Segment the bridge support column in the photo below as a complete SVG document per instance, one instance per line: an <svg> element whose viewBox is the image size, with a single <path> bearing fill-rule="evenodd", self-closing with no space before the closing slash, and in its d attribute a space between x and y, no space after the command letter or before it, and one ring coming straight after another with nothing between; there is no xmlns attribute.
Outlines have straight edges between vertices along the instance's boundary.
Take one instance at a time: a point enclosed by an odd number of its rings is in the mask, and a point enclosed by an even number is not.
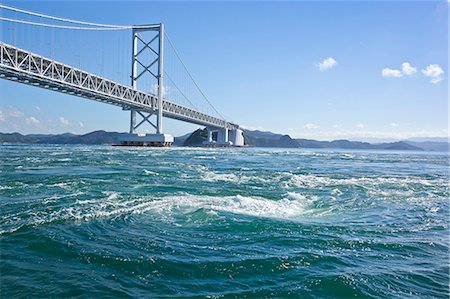
<svg viewBox="0 0 450 299"><path fill-rule="evenodd" d="M236 130L230 130L230 133L229 140L232 144L234 146L244 146L244 139L242 130L238 129L234 129Z"/></svg>
<svg viewBox="0 0 450 299"><path fill-rule="evenodd" d="M244 140L243 133L241 129L236 129L230 130L226 128L222 128L206 127L207 133L207 139L202 143L206 146L220 147L227 146L244 146ZM217 141L213 140L213 132L217 132Z"/></svg>
<svg viewBox="0 0 450 299"><path fill-rule="evenodd" d="M163 134L163 127L162 123L163 115L163 108L164 86L164 63L163 65L164 57L164 24L160 22L159 31L159 41L158 74L158 103L157 126L157 134Z"/></svg>
<svg viewBox="0 0 450 299"><path fill-rule="evenodd" d="M216 142L213 138L213 133L218 131L216 130L218 129L211 127L206 127L207 133L207 138L203 143L203 145L208 146L213 146L217 145L217 140Z"/></svg>
<svg viewBox="0 0 450 299"><path fill-rule="evenodd" d="M130 128L129 132L130 134L134 134L135 133L136 121L136 112L135 110L131 110L130 113Z"/></svg>
<svg viewBox="0 0 450 299"><path fill-rule="evenodd" d="M207 143L211 143L213 142L212 133L212 129L209 127L207 127Z"/></svg>
<svg viewBox="0 0 450 299"><path fill-rule="evenodd" d="M228 139L228 129L226 128L220 128L218 131L218 135L217 140L218 144L225 145L230 145L230 143Z"/></svg>

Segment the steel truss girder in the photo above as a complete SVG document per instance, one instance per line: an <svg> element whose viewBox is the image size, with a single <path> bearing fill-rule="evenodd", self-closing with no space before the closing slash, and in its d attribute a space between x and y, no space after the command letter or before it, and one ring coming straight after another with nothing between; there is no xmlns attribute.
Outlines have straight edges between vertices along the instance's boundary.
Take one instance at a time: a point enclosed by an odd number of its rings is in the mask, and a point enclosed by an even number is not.
<svg viewBox="0 0 450 299"><path fill-rule="evenodd" d="M119 106L125 109L131 109L152 113L157 110L157 96L139 91L132 88L78 69L72 67L2 42L0 42L0 78L48 89L114 105ZM195 124L219 128L238 129L238 125L165 100L163 100L163 116Z"/></svg>

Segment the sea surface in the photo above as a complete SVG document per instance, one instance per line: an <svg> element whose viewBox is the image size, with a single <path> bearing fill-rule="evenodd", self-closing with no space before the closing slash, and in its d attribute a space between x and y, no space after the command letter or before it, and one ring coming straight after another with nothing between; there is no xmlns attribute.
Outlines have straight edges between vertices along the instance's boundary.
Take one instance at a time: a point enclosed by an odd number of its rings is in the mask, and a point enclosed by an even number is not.
<svg viewBox="0 0 450 299"><path fill-rule="evenodd" d="M125 148L108 146L4 145L0 147L1 172L0 177L0 297L60 298L65 297L90 298L110 297L117 298L194 297L223 298L449 298L449 157L447 153L314 150L288 149Z"/></svg>

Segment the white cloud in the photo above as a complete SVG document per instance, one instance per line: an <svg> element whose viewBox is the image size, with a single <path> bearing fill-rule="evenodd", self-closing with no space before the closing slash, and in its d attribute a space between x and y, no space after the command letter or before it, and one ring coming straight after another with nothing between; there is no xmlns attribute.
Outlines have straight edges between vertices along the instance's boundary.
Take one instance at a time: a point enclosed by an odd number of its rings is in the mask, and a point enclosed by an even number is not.
<svg viewBox="0 0 450 299"><path fill-rule="evenodd" d="M328 57L318 64L317 65L320 71L324 71L332 68L338 65L337 61L334 58L330 57Z"/></svg>
<svg viewBox="0 0 450 299"><path fill-rule="evenodd" d="M405 75L411 75L417 72L417 69L414 67L408 62L404 62L401 66L401 70L388 68L384 68L382 71L382 76L385 77L390 77L399 78L404 76Z"/></svg>
<svg viewBox="0 0 450 299"><path fill-rule="evenodd" d="M79 122L79 124L80 128L84 128L84 126L83 122Z"/></svg>
<svg viewBox="0 0 450 299"><path fill-rule="evenodd" d="M441 81L444 73L443 69L438 65L436 64L429 64L423 71L422 69L422 73L427 77L430 77L431 79L431 83L435 84Z"/></svg>
<svg viewBox="0 0 450 299"><path fill-rule="evenodd" d="M24 114L23 112L15 108L10 106L6 112L9 117L13 117L18 118L23 116Z"/></svg>
<svg viewBox="0 0 450 299"><path fill-rule="evenodd" d="M9 105L6 109L2 110L0 110L0 121L5 121L9 118L19 118L24 116L24 113L14 107L10 106Z"/></svg>
<svg viewBox="0 0 450 299"><path fill-rule="evenodd" d="M393 127L397 127L400 125L398 123L392 122L394 123L390 123L389 126Z"/></svg>
<svg viewBox="0 0 450 299"><path fill-rule="evenodd" d="M27 118L26 119L26 123L29 125L36 125L40 124L40 120L39 120L36 118L32 116Z"/></svg>
<svg viewBox="0 0 450 299"><path fill-rule="evenodd" d="M382 76L385 77L402 77L403 75L403 73L399 70L387 68L384 68L382 71Z"/></svg>
<svg viewBox="0 0 450 299"><path fill-rule="evenodd" d="M41 108L39 106L35 106L35 108L36 110L41 111Z"/></svg>
<svg viewBox="0 0 450 299"><path fill-rule="evenodd" d="M59 119L59 120L62 125L67 126L69 125L69 121L63 117L61 116Z"/></svg>
<svg viewBox="0 0 450 299"><path fill-rule="evenodd" d="M417 70L416 68L411 66L410 63L406 62L405 62L403 63L402 64L402 73L405 75L411 75L417 72Z"/></svg>
<svg viewBox="0 0 450 299"><path fill-rule="evenodd" d="M360 123L356 125L357 128L362 129L364 128L364 124Z"/></svg>
<svg viewBox="0 0 450 299"><path fill-rule="evenodd" d="M446 129L441 129L443 130L429 131L422 130L418 131L406 131L392 132L376 131L348 130L344 130L336 131L338 130L328 131L307 131L309 130L298 131L290 133L290 136L294 138L308 138L322 140L347 139L356 140L378 139L383 140L389 139L404 140L409 138L418 137L448 137L450 132Z"/></svg>
<svg viewBox="0 0 450 299"><path fill-rule="evenodd" d="M310 130L319 128L319 126L315 124L311 123L308 123L304 125L303 128Z"/></svg>

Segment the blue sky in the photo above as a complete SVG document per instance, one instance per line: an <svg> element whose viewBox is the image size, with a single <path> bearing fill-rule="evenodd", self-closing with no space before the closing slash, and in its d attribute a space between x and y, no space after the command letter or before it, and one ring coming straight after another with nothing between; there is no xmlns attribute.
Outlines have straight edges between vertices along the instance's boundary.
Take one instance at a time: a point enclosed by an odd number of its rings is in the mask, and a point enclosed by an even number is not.
<svg viewBox="0 0 450 299"><path fill-rule="evenodd" d="M6 1L5 5L62 17L94 22L127 25L164 22L168 32L196 80L220 112L228 119L250 129L268 130L301 138L371 140L402 139L421 136L448 136L448 21L449 5L447 1L405 2L157 2L68 2ZM59 133L64 132L83 133L100 129L111 131L128 131L129 113L116 107L2 80L0 84L1 105L0 124L2 132L41 133ZM109 64L105 60L101 67L107 77L119 76L114 67L123 66L122 79L127 76L130 46L123 37L119 45L128 48L123 51L117 50L124 62L117 63L117 57ZM193 130L196 126L168 119L165 123L166 132L178 136ZM90 48L80 49L80 54L71 56L72 63L89 65L88 51L96 48L91 43ZM116 38L112 34L101 41L106 45L117 45ZM64 37L76 44L77 35L70 33ZM4 27L3 35L7 41L8 33ZM74 48L70 46L63 50L68 52ZM27 32L21 37L27 39Z"/></svg>

